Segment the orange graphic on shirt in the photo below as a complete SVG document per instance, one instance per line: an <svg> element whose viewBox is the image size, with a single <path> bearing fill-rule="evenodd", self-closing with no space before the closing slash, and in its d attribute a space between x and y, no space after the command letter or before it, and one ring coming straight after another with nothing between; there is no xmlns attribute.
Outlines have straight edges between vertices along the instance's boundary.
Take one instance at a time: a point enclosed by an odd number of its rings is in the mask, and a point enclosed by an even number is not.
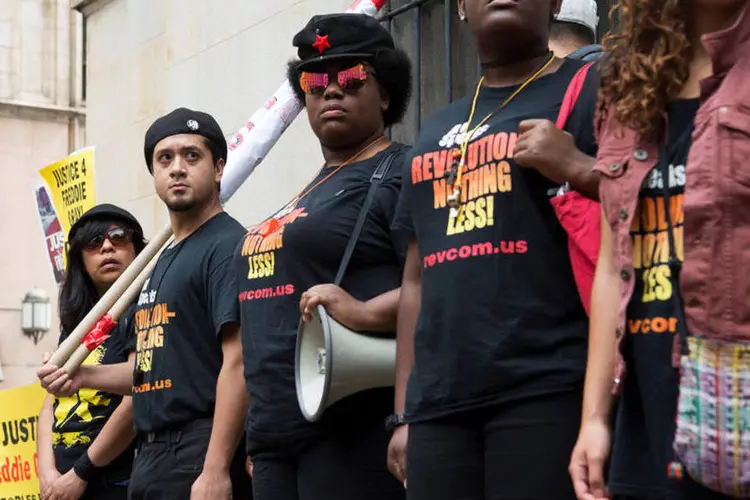
<svg viewBox="0 0 750 500"><path fill-rule="evenodd" d="M146 373L152 370L154 350L163 348L165 345L165 330L164 325L168 325L172 319L176 318L176 313L169 310L167 303L159 303L150 308L142 309L136 312L135 318L137 341L135 366L137 371Z"/></svg>
<svg viewBox="0 0 750 500"><path fill-rule="evenodd" d="M674 289L674 279L672 269L669 264L670 257L673 253L679 262L684 260L684 194L676 192L670 193L668 205L663 194L665 179L660 169L654 169L644 181L643 188L647 194L643 194L638 203L637 211L630 229L633 246L633 267L641 276L643 287L642 296L634 296L633 300L646 304L670 303L673 299ZM670 315L664 317L663 312L653 317L632 317L628 319L628 332L634 335L677 334L678 320ZM670 188L685 186L685 165L671 165L666 181ZM671 251L669 233L670 221L673 230L672 234L675 248Z"/></svg>
<svg viewBox="0 0 750 500"><path fill-rule="evenodd" d="M267 220L250 228L244 239L241 254L248 259L248 269L247 280L271 277L275 274L276 251L283 247L284 227L307 215L304 208L293 208L293 202L286 208Z"/></svg>
<svg viewBox="0 0 750 500"><path fill-rule="evenodd" d="M675 334L677 333L677 326L678 320L673 317L666 318L664 317L652 317L654 318L634 319L628 319L628 330L630 334L642 334L642 335L670 333Z"/></svg>
<svg viewBox="0 0 750 500"><path fill-rule="evenodd" d="M509 161L513 156L518 137L517 133L500 132L477 139L468 145L465 163L461 181L461 197L462 209L457 217L448 218L446 236L455 235L495 225L495 194L512 192L511 166ZM413 184L432 182L433 188L435 210L447 208L447 197L453 190L447 179L449 175L452 161L458 149L454 148L425 153L414 157L411 164L411 179Z"/></svg>
<svg viewBox="0 0 750 500"><path fill-rule="evenodd" d="M638 212L638 216L634 218L631 230L633 245L633 267L643 273L644 290L641 299L644 303L656 301L666 301L671 300L673 289L672 272L668 264L670 255L670 246L664 197L648 197L640 200ZM669 213L672 223L676 257L681 263L684 254L683 233L684 216L683 211L684 194L675 194L670 197Z"/></svg>

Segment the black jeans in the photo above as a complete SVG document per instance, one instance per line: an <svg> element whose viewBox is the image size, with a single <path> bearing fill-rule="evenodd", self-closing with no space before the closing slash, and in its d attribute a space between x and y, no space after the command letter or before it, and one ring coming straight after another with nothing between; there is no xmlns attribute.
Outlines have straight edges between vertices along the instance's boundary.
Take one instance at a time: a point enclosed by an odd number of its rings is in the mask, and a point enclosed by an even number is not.
<svg viewBox="0 0 750 500"><path fill-rule="evenodd" d="M564 394L532 399L515 403L472 411L442 419L410 425L407 460L407 499L414 500L576 500L568 470L569 459L576 440L580 422L582 394L579 390Z"/></svg>
<svg viewBox="0 0 750 500"><path fill-rule="evenodd" d="M686 475L683 479L679 480L669 479L667 489L667 494L661 498L632 496L624 495L615 495L613 500L732 500L734 497L727 496L709 489Z"/></svg>
<svg viewBox="0 0 750 500"><path fill-rule="evenodd" d="M385 431L383 419L372 419L370 423L360 422L340 428L331 428L322 435L295 446L270 446L250 442L248 448L253 464L253 487L255 500L405 500L404 486L387 471L387 447L391 436Z"/></svg>
<svg viewBox="0 0 750 500"><path fill-rule="evenodd" d="M88 484L86 489L80 500L126 500L128 496L128 481L115 482L111 482L105 478L90 482Z"/></svg>
<svg viewBox="0 0 750 500"><path fill-rule="evenodd" d="M133 467L129 488L129 500L189 500L192 485L201 474L209 442L212 423L210 419L195 422L177 431L167 431L158 433L150 439L146 436L141 436ZM232 479L234 499L252 499L251 483L244 466L244 452L237 452L231 466L230 473Z"/></svg>

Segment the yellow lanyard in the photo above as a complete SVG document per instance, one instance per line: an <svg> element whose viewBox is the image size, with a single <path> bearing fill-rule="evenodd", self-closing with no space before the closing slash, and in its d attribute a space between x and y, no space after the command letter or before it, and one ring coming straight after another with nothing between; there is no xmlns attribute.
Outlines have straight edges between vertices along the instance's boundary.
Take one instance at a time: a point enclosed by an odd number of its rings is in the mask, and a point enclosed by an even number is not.
<svg viewBox="0 0 750 500"><path fill-rule="evenodd" d="M451 167L451 171L449 175L448 184L453 186L453 192L447 196L447 202L450 209L450 217L457 217L461 208L461 182L466 160L468 145L475 132L493 116L505 107L532 82L540 76L555 59L554 54L550 54L549 58L541 68L523 82L516 91L511 94L499 107L487 115L470 131L469 130L475 114L479 95L484 79L484 75L479 81L476 88L467 124L467 130L458 153L454 153L453 163Z"/></svg>

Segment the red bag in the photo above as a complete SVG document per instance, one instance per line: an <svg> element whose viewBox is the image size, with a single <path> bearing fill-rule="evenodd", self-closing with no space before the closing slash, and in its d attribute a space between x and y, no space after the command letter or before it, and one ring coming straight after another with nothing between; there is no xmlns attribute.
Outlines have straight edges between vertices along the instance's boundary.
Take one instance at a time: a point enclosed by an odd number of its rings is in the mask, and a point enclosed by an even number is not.
<svg viewBox="0 0 750 500"><path fill-rule="evenodd" d="M600 240L601 207L599 203L586 197L575 191L569 191L563 194L555 196L550 200L558 219L568 235L569 254L575 280L585 311L589 314L591 291L599 252ZM589 63L582 67L572 79L566 92L556 124L558 128L563 129L579 97L589 70L594 63Z"/></svg>

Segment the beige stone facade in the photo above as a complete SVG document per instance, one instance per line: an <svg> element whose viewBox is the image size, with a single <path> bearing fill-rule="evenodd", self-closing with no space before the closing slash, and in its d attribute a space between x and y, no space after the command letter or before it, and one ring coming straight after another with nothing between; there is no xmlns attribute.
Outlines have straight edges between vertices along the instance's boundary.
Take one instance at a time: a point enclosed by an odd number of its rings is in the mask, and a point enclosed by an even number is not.
<svg viewBox="0 0 750 500"><path fill-rule="evenodd" d="M143 134L155 118L181 105L214 114L226 135L237 131L283 82L286 62L295 55L290 40L313 14L345 10L351 0L85 0L74 3L86 16L88 58L87 93L87 127L89 143L97 146L97 194L99 198L128 208L139 218L148 237L167 222L166 210L154 193L152 179L145 166L143 154ZM322 164L319 148L304 116L300 116L276 146L270 155L227 205L228 211L245 225L270 214L299 190Z"/></svg>
<svg viewBox="0 0 750 500"><path fill-rule="evenodd" d="M53 350L58 336L56 305L57 288L52 275L34 199L33 187L39 181L38 170L84 145L84 117L81 99L81 15L71 10L70 0L1 0L0 5L0 167L3 181L0 186L0 298L0 390L33 382L43 352ZM52 299L52 330L36 345L22 334L20 312L23 296L36 286L43 289Z"/></svg>

